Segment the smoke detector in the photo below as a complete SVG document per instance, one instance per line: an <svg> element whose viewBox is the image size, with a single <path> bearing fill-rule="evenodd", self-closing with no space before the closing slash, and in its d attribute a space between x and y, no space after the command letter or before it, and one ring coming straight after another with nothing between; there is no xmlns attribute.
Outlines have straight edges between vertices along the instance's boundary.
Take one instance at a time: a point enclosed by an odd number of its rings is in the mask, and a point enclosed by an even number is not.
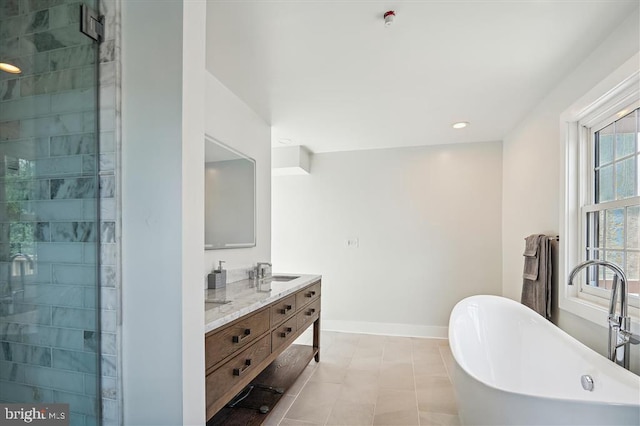
<svg viewBox="0 0 640 426"><path fill-rule="evenodd" d="M386 27L388 27L392 25L394 21L396 15L394 11L391 10L384 13L383 18L384 16L384 22Z"/></svg>

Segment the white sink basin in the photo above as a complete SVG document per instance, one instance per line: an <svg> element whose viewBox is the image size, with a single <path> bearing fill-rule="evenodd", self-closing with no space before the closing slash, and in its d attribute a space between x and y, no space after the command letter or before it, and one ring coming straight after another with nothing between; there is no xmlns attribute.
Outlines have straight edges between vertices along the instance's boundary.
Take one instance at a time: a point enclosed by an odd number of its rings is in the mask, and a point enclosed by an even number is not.
<svg viewBox="0 0 640 426"><path fill-rule="evenodd" d="M279 281L284 282L291 281L295 279L299 278L299 276L281 275L274 275L271 277L272 281Z"/></svg>

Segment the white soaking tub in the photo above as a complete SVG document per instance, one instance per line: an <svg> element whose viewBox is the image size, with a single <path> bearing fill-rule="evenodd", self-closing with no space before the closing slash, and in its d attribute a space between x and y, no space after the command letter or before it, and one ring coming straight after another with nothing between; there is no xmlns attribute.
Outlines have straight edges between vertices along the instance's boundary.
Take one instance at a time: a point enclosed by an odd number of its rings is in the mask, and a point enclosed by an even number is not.
<svg viewBox="0 0 640 426"><path fill-rule="evenodd" d="M463 425L536 425L559 424L582 425L640 425L640 377L621 367L582 344L530 309L512 300L503 297L483 295L469 297L459 302L451 313L449 327L449 340L455 363L453 379L458 401L460 419ZM585 374L593 379L593 391L584 390L581 379Z"/></svg>

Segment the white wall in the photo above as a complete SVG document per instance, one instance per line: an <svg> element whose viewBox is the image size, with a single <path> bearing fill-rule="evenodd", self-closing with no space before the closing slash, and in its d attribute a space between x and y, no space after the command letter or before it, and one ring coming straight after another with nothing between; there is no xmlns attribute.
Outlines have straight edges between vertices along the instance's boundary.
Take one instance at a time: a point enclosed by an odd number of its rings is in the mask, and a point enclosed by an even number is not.
<svg viewBox="0 0 640 426"><path fill-rule="evenodd" d="M205 379L203 373L205 368L204 325L204 296L199 280L199 267L204 263L204 253L202 249L204 242L204 169L193 166L204 164L205 150L203 138L204 130L205 102L203 88L205 84L205 62L206 4L205 0L190 0L183 3L183 25L182 131L182 299L182 425L201 425L206 418Z"/></svg>
<svg viewBox="0 0 640 426"><path fill-rule="evenodd" d="M206 277L217 265L219 260L226 261L225 268L230 269L249 267L259 261L269 261L271 257L271 146L270 126L263 120L241 100L221 83L216 77L206 72L206 85L205 132L223 143L256 160L256 233L256 246L252 248L217 250L209 250L205 251L204 272L201 276L201 283L205 283Z"/></svg>
<svg viewBox="0 0 640 426"><path fill-rule="evenodd" d="M559 201L560 197L560 152L563 135L559 116L609 74L638 52L640 41L638 14L637 10L624 22L572 73L565 78L504 140L503 167L503 295L516 300L520 299L522 280L522 254L525 236L534 233L558 234L560 221ZM567 312L555 310L554 321L563 329L601 353L606 353L606 330ZM560 282L564 283L564 278L560 276ZM564 244L561 237L560 246Z"/></svg>
<svg viewBox="0 0 640 426"><path fill-rule="evenodd" d="M496 142L319 154L312 156L311 175L295 176L277 176L273 178L273 269L280 272L318 273L323 275L323 329L423 336L445 336L450 311L457 301L471 294L501 294L501 183L502 145ZM347 240L358 238L358 248L347 247Z"/></svg>
<svg viewBox="0 0 640 426"><path fill-rule="evenodd" d="M204 423L204 328L203 295L199 272L203 262L203 200L204 170L192 165L204 163L203 129L204 91L204 1L166 0L149 7L148 2L122 1L122 319L123 423L134 425L195 425Z"/></svg>

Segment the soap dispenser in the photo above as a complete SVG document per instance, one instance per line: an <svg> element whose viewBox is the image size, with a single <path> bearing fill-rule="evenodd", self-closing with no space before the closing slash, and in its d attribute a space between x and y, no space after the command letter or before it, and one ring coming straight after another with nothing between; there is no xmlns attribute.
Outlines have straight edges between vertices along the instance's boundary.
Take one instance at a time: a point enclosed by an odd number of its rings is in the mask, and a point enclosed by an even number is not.
<svg viewBox="0 0 640 426"><path fill-rule="evenodd" d="M226 261L219 261L218 269L215 269L212 273L208 275L208 289L217 289L226 287L226 275L227 271L223 268L222 264Z"/></svg>

